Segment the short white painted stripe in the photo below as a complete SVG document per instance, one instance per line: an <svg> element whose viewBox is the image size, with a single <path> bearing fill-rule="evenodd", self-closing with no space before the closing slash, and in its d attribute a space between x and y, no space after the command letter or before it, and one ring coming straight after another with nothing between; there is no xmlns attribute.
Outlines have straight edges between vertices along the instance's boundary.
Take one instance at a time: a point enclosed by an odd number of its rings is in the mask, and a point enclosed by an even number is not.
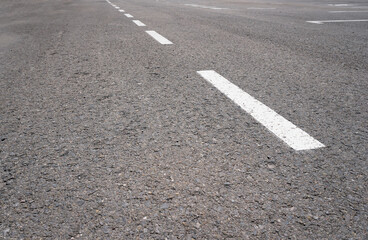
<svg viewBox="0 0 368 240"><path fill-rule="evenodd" d="M126 12L122 9L120 9L119 12Z"/></svg>
<svg viewBox="0 0 368 240"><path fill-rule="evenodd" d="M185 4L183 5L194 7L209 9L216 10L220 10L229 9L227 8L221 8L212 6L208 6L193 4Z"/></svg>
<svg viewBox="0 0 368 240"><path fill-rule="evenodd" d="M121 8L117 6L114 8L119 9Z"/></svg>
<svg viewBox="0 0 368 240"><path fill-rule="evenodd" d="M251 7L246 9L251 10L272 10L277 8L261 8Z"/></svg>
<svg viewBox="0 0 368 240"><path fill-rule="evenodd" d="M124 14L125 16L129 18L133 18L134 17L130 14Z"/></svg>
<svg viewBox="0 0 368 240"><path fill-rule="evenodd" d="M343 7L351 6L355 4L327 4L330 6Z"/></svg>
<svg viewBox="0 0 368 240"><path fill-rule="evenodd" d="M368 12L368 10L364 11L329 11L329 13L363 13Z"/></svg>
<svg viewBox="0 0 368 240"><path fill-rule="evenodd" d="M359 20L331 20L315 21L307 21L305 22L317 24L330 23L338 23L353 22L367 22L368 20L368 19L363 19Z"/></svg>
<svg viewBox="0 0 368 240"><path fill-rule="evenodd" d="M139 20L131 20L138 26L146 26L144 23Z"/></svg>
<svg viewBox="0 0 368 240"><path fill-rule="evenodd" d="M166 45L169 44L173 44L173 43L161 35L154 31L146 31L146 33L147 33L157 41L162 44Z"/></svg>
<svg viewBox="0 0 368 240"><path fill-rule="evenodd" d="M289 121L247 93L242 90L219 74L212 70L206 70L196 72L233 101L254 118L296 151L314 149L323 147L325 146Z"/></svg>

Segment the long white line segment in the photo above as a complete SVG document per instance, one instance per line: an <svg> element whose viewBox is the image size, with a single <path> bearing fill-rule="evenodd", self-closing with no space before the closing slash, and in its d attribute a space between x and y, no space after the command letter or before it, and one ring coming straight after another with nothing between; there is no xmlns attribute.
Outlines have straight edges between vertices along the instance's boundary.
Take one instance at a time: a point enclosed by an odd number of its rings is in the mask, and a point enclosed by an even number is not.
<svg viewBox="0 0 368 240"><path fill-rule="evenodd" d="M361 11L329 11L329 13L364 13L368 12L368 10L365 10Z"/></svg>
<svg viewBox="0 0 368 240"><path fill-rule="evenodd" d="M173 44L173 43L158 33L154 31L146 31L146 33L150 35L153 38L160 43L164 45Z"/></svg>
<svg viewBox="0 0 368 240"><path fill-rule="evenodd" d="M330 23L338 23L353 22L368 22L368 19L362 19L358 20L359 19L355 20L330 20L314 21L307 21L305 22L317 24Z"/></svg>
<svg viewBox="0 0 368 240"><path fill-rule="evenodd" d="M144 23L139 20L131 20L138 26L146 26Z"/></svg>
<svg viewBox="0 0 368 240"><path fill-rule="evenodd" d="M259 122L265 126L270 131L292 148L297 151L315 149L324 147L324 145L312 137L289 121L247 93L242 90L219 74L212 70L197 71L197 73L223 93Z"/></svg>
<svg viewBox="0 0 368 240"><path fill-rule="evenodd" d="M194 4L184 4L184 5L193 7L202 8L216 10L224 10L229 8L222 8L211 6L200 5Z"/></svg>
<svg viewBox="0 0 368 240"><path fill-rule="evenodd" d="M251 7L246 9L251 10L273 10L277 8L263 8Z"/></svg>

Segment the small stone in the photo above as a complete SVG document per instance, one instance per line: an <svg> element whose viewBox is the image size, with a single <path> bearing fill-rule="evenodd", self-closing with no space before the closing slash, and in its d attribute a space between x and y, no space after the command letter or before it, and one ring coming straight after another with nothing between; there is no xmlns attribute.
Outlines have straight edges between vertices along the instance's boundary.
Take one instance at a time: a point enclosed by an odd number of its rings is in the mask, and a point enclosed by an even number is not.
<svg viewBox="0 0 368 240"><path fill-rule="evenodd" d="M129 206L129 204L125 202L123 202L122 205L123 208L125 208Z"/></svg>
<svg viewBox="0 0 368 240"><path fill-rule="evenodd" d="M169 208L169 204L165 203L160 206L161 209L165 209Z"/></svg>
<svg viewBox="0 0 368 240"><path fill-rule="evenodd" d="M273 164L268 164L268 168L270 169L274 169L276 166Z"/></svg>
<svg viewBox="0 0 368 240"><path fill-rule="evenodd" d="M10 231L10 229L8 228L3 231L3 235L5 238Z"/></svg>

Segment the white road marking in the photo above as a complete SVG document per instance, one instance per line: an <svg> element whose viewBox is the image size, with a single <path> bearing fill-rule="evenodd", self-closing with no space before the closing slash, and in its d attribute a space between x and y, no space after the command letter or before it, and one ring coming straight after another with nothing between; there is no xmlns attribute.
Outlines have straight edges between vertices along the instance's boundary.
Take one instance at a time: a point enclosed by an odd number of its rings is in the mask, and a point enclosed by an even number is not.
<svg viewBox="0 0 368 240"><path fill-rule="evenodd" d="M173 44L173 43L161 35L154 31L146 31L146 33L147 33L157 41L162 44L164 45Z"/></svg>
<svg viewBox="0 0 368 240"><path fill-rule="evenodd" d="M138 26L146 26L144 23L139 20L131 20Z"/></svg>
<svg viewBox="0 0 368 240"><path fill-rule="evenodd" d="M317 24L330 23L338 23L353 22L367 22L368 20L368 19L363 19L359 20L331 20L315 21L307 21L305 22Z"/></svg>
<svg viewBox="0 0 368 240"><path fill-rule="evenodd" d="M246 9L251 10L272 10L277 8L261 8L251 7Z"/></svg>
<svg viewBox="0 0 368 240"><path fill-rule="evenodd" d="M133 18L134 17L130 14L124 14L125 16L129 18Z"/></svg>
<svg viewBox="0 0 368 240"><path fill-rule="evenodd" d="M220 10L229 9L227 8L222 8L210 6L199 5L195 4L185 4L183 5L189 6L201 8L216 10Z"/></svg>
<svg viewBox="0 0 368 240"><path fill-rule="evenodd" d="M355 4L328 4L329 6L342 7L352 6Z"/></svg>
<svg viewBox="0 0 368 240"><path fill-rule="evenodd" d="M126 12L122 9L120 9L119 12Z"/></svg>
<svg viewBox="0 0 368 240"><path fill-rule="evenodd" d="M364 10L366 11L329 11L329 13L361 13L368 12L368 10Z"/></svg>
<svg viewBox="0 0 368 240"><path fill-rule="evenodd" d="M119 9L121 8L117 6L114 8Z"/></svg>
<svg viewBox="0 0 368 240"><path fill-rule="evenodd" d="M296 151L315 149L324 147L324 145L283 117L247 93L242 90L219 74L212 70L207 70L203 71L198 71L197 73L223 93L264 126Z"/></svg>
<svg viewBox="0 0 368 240"><path fill-rule="evenodd" d="M368 6L356 6L359 4L329 4L327 5L336 7L349 8L368 8Z"/></svg>

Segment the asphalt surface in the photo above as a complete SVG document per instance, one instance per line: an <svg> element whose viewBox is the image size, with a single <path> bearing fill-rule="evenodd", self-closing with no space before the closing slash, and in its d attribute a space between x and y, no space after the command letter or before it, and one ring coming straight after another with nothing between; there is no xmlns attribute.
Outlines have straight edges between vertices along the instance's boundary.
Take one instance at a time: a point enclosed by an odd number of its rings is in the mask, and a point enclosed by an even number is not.
<svg viewBox="0 0 368 240"><path fill-rule="evenodd" d="M1 0L0 5L0 219L0 238L7 239L368 239L367 143L368 135L368 22L328 22L317 24L306 21L355 20L368 20L368 4L363 1L253 0L192 0L112 0L110 5L106 0ZM300 151L292 148L198 74L201 70L213 70L306 132L326 147ZM147 34L147 30L154 30L174 44L163 45ZM139 20L147 26L138 26L131 20ZM120 7L120 13L112 4Z"/></svg>

